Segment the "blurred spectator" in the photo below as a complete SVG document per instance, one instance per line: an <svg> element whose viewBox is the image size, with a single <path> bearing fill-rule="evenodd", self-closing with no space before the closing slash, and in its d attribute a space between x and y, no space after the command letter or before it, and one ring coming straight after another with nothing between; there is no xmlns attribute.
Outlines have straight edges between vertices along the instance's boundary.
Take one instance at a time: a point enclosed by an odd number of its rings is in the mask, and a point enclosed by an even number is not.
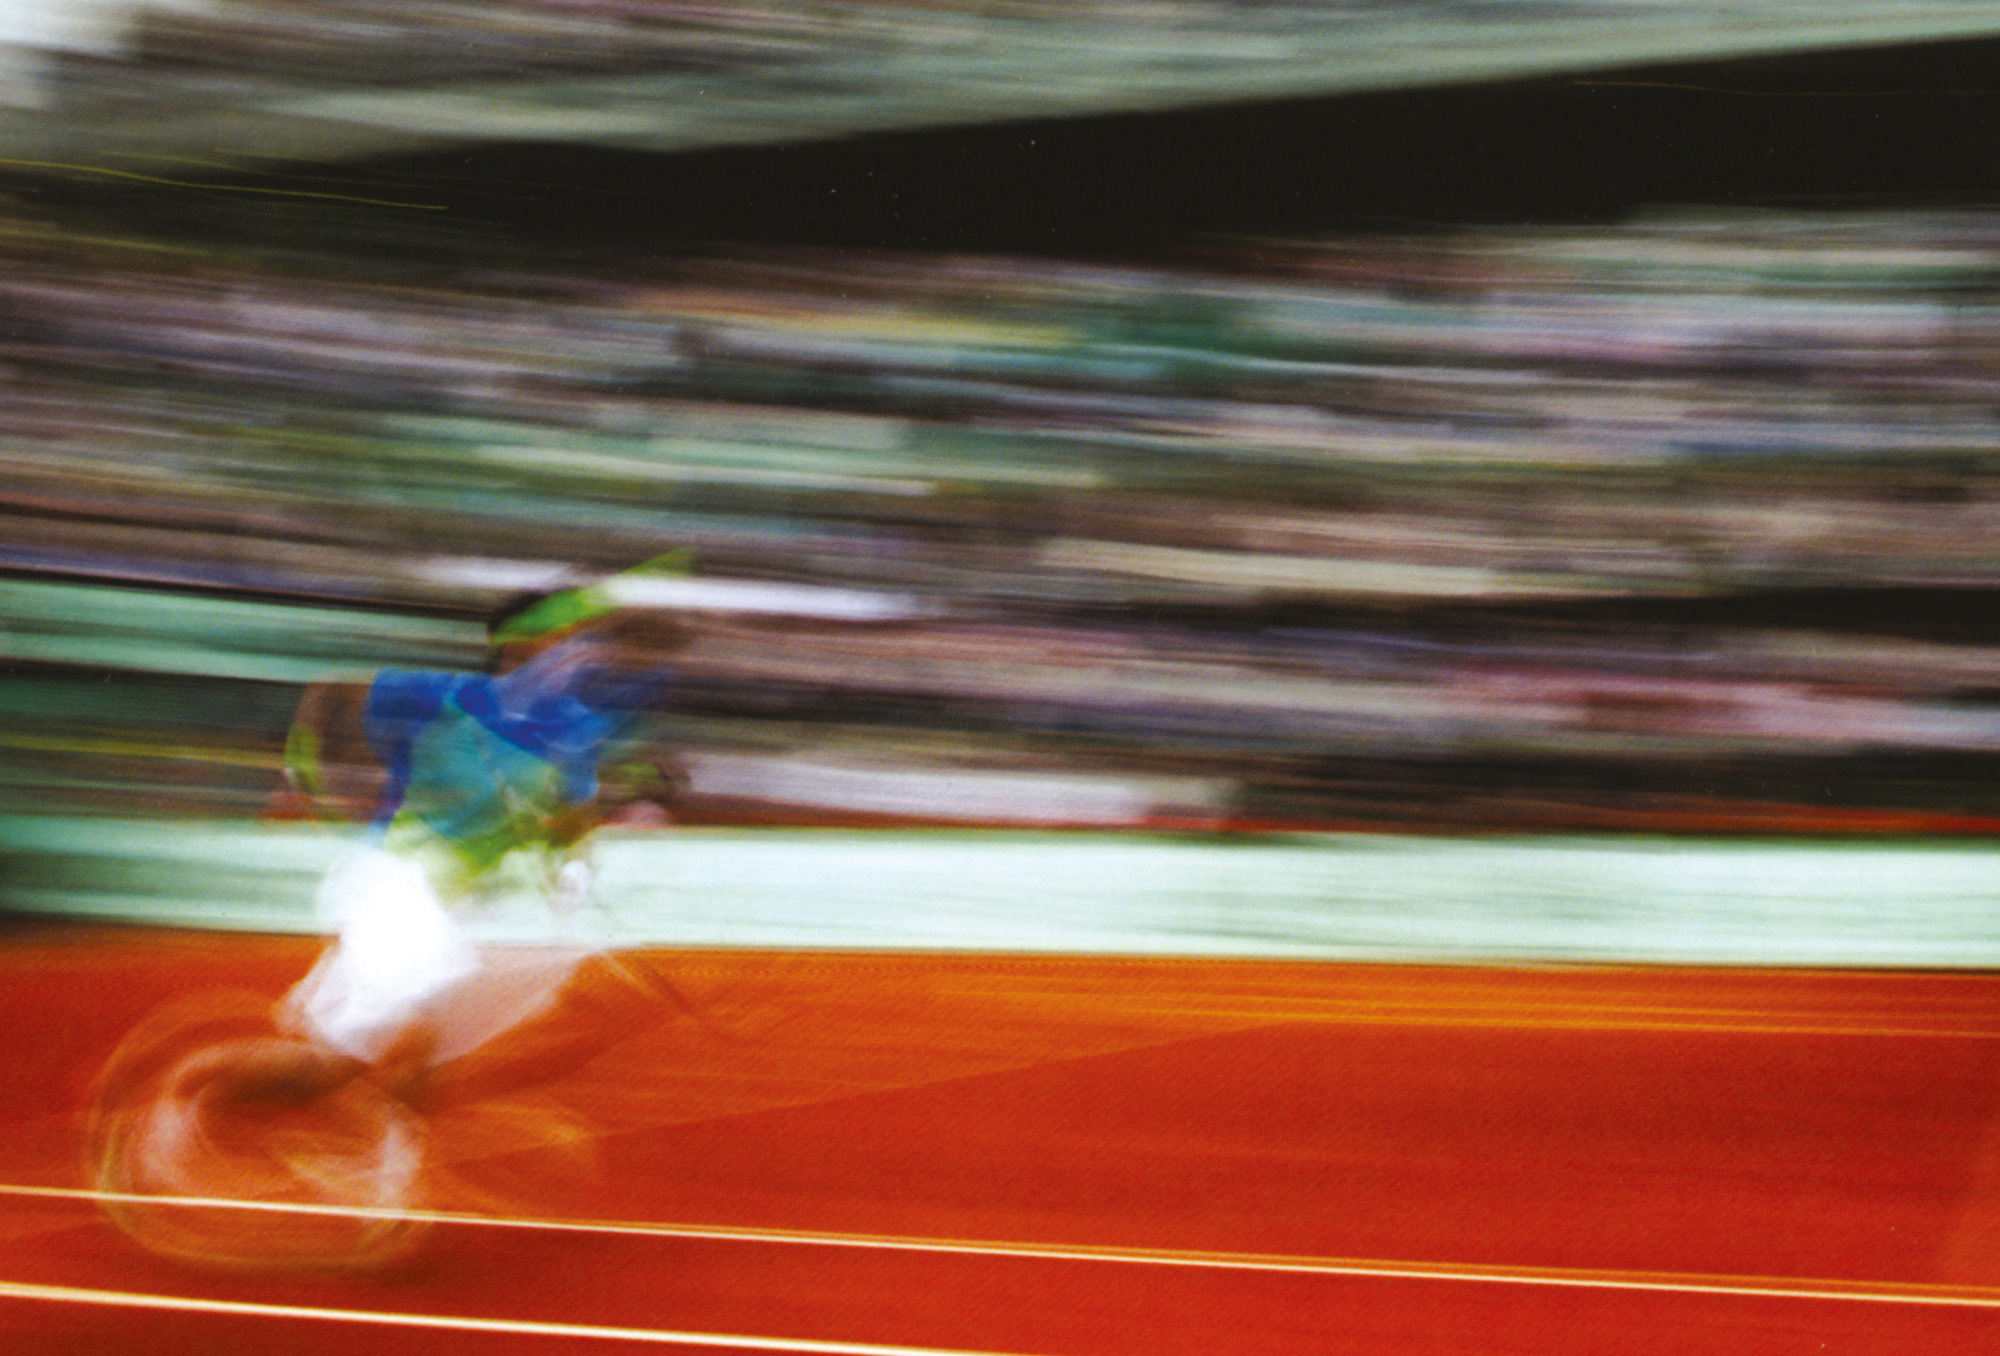
<svg viewBox="0 0 2000 1356"><path fill-rule="evenodd" d="M232 701L260 711L331 664L474 664L477 617L498 600L690 542L724 586L896 601L866 629L810 608L712 632L684 656L694 814L1151 824L1728 820L1888 811L1980 823L2000 746L2000 641L1990 624L2000 388L2000 219L1977 214L1665 218L1616 227L1259 243L1142 268L1041 260L770 251L523 268L501 242L359 250L299 243L281 258L211 239L142 237L16 218L0 233L0 515L1 738L19 755L0 793L10 807L245 812L277 757L271 719L248 736L217 713Z"/></svg>

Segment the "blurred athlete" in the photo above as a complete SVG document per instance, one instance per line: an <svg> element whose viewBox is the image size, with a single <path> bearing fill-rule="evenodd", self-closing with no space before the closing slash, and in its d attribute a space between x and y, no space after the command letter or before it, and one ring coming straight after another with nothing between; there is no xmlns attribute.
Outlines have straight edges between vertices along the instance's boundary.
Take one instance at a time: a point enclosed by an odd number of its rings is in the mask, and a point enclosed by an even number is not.
<svg viewBox="0 0 2000 1356"><path fill-rule="evenodd" d="M405 1257L429 1225L419 1207L442 1183L427 1160L428 1112L475 1103L564 1075L684 1002L640 963L583 943L475 948L460 919L490 899L524 893L572 915L589 889L589 834L620 798L600 784L600 765L663 694L665 665L692 637L672 605L620 603L685 566L665 557L630 573L505 609L492 626L493 663L486 674L386 670L365 682L315 684L304 696L286 748L290 793L320 811L369 821L364 839L324 879L318 904L337 937L318 963L279 1005L236 991L190 994L147 1016L120 1044L94 1084L86 1117L85 1166L105 1212L134 1240L164 1257L240 1269L361 1270ZM214 1201L257 1203L268 1210L213 1209Z"/></svg>
<svg viewBox="0 0 2000 1356"><path fill-rule="evenodd" d="M606 796L599 765L664 691L663 663L691 639L689 626L675 616L622 610L602 585L545 595L504 609L492 622L493 661L487 674L386 670L364 683L320 683L308 688L286 745L286 774L291 787L323 813L368 819L367 838L328 874L318 895L321 914L337 933L335 944L281 1006L281 1023L312 1040L326 1057L318 1078L333 1079L372 1067L398 1087L549 1007L583 953L512 986L498 985L457 916L503 894L539 895L559 916L575 914L590 888L589 835L633 788ZM684 573L685 561L664 556L618 579ZM648 765L655 797L668 781Z"/></svg>
<svg viewBox="0 0 2000 1356"><path fill-rule="evenodd" d="M432 1112L475 1105L561 1076L675 1010L700 1015L642 962L574 940L541 946L475 946L462 921L488 902L526 893L561 917L574 915L589 891L591 830L637 803L673 800L680 778L651 758L633 760L640 782L607 766L665 694L665 675L695 634L687 618L700 611L705 639L754 616L902 622L928 615L913 600L846 590L685 578L685 561L667 556L632 571L504 609L492 624L492 663L485 673L386 670L365 681L317 683L306 691L286 745L287 794L319 814L368 822L364 839L327 874L317 902L337 937L312 970L277 1006L245 992L192 994L151 1014L122 1041L91 1090L85 1160L102 1209L135 1241L164 1257L240 1269L368 1270L407 1257L433 1218L419 1206L468 1187L427 1156ZM257 1203L263 1210L215 1209L216 1202Z"/></svg>

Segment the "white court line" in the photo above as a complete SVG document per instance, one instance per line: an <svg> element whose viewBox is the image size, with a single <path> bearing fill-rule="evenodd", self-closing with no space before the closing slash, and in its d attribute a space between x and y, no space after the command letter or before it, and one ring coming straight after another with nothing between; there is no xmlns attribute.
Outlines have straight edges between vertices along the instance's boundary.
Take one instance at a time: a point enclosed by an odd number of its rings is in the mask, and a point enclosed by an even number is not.
<svg viewBox="0 0 2000 1356"><path fill-rule="evenodd" d="M0 1282L0 1298L221 1315L324 1321L529 1336L587 1338L658 1344L805 1353L817 1356L1005 1356L1000 1353L880 1344L573 1324L254 1303L33 1284Z"/></svg>
<svg viewBox="0 0 2000 1356"><path fill-rule="evenodd" d="M450 1212L254 1202L220 1198L158 1196L79 1189L0 1184L0 1194L29 1197L339 1216L355 1218L393 1218L475 1227L1043 1260L1082 1261L1219 1270L1727 1296L1880 1303L2000 1310L2000 1288L1794 1278L1717 1276L1421 1262L910 1237L728 1226L609 1221L532 1219Z"/></svg>

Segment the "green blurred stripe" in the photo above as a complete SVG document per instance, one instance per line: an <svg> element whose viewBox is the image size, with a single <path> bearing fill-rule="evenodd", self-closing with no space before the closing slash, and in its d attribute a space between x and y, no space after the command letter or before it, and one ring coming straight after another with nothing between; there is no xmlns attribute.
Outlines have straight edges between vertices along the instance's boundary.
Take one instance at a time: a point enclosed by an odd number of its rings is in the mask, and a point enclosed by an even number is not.
<svg viewBox="0 0 2000 1356"><path fill-rule="evenodd" d="M1469 961L1674 963L1985 968L2000 966L2000 845L1978 841L1782 841L1601 837L1459 839L1345 835L1223 839L1084 833L683 830L603 836L593 934L623 944ZM12 910L200 927L313 932L312 891L354 833L233 821L95 820L0 816L0 897ZM495 939L548 935L535 909L499 907L480 926Z"/></svg>
<svg viewBox="0 0 2000 1356"><path fill-rule="evenodd" d="M0 580L0 659L296 684L324 677L332 666L378 667L387 664L472 667L483 660L486 639L480 622L249 600L157 590L24 580Z"/></svg>

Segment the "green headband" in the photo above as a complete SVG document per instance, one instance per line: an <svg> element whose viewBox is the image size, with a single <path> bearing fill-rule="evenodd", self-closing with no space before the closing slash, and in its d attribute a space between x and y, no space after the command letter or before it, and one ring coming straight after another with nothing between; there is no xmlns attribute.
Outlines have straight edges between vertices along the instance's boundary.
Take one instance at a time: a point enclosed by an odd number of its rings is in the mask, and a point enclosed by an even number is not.
<svg viewBox="0 0 2000 1356"><path fill-rule="evenodd" d="M492 642L500 644L541 639L611 614L619 609L603 581L592 585L558 591L543 598L509 618L492 632ZM653 558L612 578L647 577L681 577L693 574L693 554L688 548L679 548Z"/></svg>

